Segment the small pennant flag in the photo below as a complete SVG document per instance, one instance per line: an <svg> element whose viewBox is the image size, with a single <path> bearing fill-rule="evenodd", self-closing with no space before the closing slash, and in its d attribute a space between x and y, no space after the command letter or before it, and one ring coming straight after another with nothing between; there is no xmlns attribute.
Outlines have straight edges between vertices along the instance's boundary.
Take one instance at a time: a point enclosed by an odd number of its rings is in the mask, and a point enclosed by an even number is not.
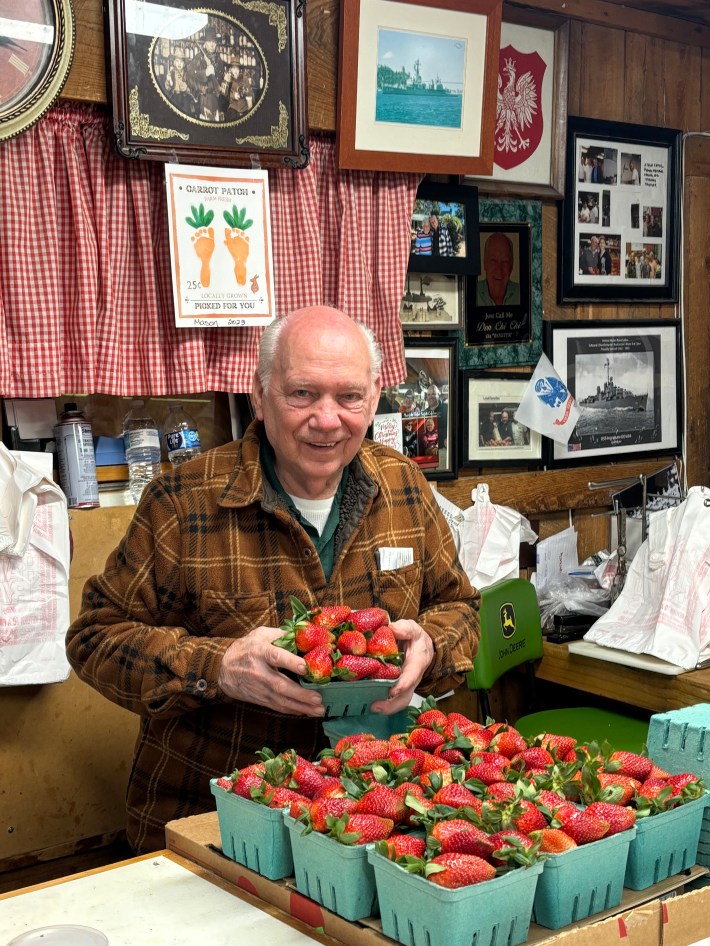
<svg viewBox="0 0 710 946"><path fill-rule="evenodd" d="M538 363L516 411L516 419L521 423L561 444L567 444L576 424L580 412L574 399L552 365L547 356L543 354Z"/></svg>

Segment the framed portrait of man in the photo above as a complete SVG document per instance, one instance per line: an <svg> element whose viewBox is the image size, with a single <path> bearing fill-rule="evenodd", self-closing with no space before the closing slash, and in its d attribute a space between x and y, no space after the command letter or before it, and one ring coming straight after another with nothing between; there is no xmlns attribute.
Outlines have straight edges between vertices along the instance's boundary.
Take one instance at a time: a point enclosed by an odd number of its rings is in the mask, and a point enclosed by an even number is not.
<svg viewBox="0 0 710 946"><path fill-rule="evenodd" d="M468 345L489 346L530 344L532 337L530 224L526 222L512 222L480 223L481 273L476 281L474 298L468 300L466 320L466 341Z"/></svg>

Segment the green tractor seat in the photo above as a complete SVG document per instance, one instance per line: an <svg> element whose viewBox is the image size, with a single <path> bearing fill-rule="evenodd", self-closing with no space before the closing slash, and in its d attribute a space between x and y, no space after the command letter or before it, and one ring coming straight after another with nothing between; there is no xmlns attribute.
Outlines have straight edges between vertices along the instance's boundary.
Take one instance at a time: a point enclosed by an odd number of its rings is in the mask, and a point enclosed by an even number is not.
<svg viewBox="0 0 710 946"><path fill-rule="evenodd" d="M648 722L606 709L585 707L539 710L535 690L535 662L543 656L543 637L536 591L531 582L518 578L499 581L481 591L480 625L481 633L478 653L467 679L469 689L477 691L482 718L491 717L489 691L497 680L516 667L524 665L527 671L530 712L511 722L527 739L544 732L569 735L581 742L596 740L600 744L606 740L614 749L640 752L648 740Z"/></svg>

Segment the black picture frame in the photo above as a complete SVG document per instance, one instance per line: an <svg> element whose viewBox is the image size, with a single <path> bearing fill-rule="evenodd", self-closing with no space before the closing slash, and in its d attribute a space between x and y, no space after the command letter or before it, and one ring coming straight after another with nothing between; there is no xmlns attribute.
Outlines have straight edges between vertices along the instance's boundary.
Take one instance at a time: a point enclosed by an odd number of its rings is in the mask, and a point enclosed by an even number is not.
<svg viewBox="0 0 710 946"><path fill-rule="evenodd" d="M192 0L160 0L147 6L127 0L117 0L104 6L106 19L108 86L110 90L116 151L125 157L160 161L228 166L305 168L309 159L306 94L304 0L270 0L266 3L254 3L249 0L215 0L207 8Z"/></svg>
<svg viewBox="0 0 710 946"><path fill-rule="evenodd" d="M507 232L528 233L528 251L525 255L524 267L528 275L526 283L529 288L529 301L526 294L526 306L504 307L499 310L477 307L477 278L466 277L464 329L460 334L459 358L461 369L503 368L536 364L542 352L542 204L536 200L495 199L481 197L479 201L479 233ZM515 321L521 322L526 336L514 338L511 325ZM478 328L482 316L487 327L485 338L482 331L471 331ZM491 319L497 315L503 315L502 319ZM479 235L479 252L481 239Z"/></svg>
<svg viewBox="0 0 710 946"><path fill-rule="evenodd" d="M541 467L543 454L542 437L539 433L523 425L514 426L504 437L499 428L500 422L504 420L504 412L508 412L509 422L513 420L512 414L518 407L532 375L532 371L516 372L486 372L467 370L460 373L460 446L459 469L471 469L483 467L520 467L528 469L537 469ZM490 431L486 427L487 421L491 423Z"/></svg>
<svg viewBox="0 0 710 946"><path fill-rule="evenodd" d="M568 443L561 444L546 438L546 459L549 466L577 465L596 461L605 463L677 454L681 448L682 426L681 378L682 361L680 321L671 319L648 319L545 322L545 351L557 373L575 399L581 413Z"/></svg>
<svg viewBox="0 0 710 946"><path fill-rule="evenodd" d="M458 471L458 339L454 337L415 338L405 335L404 343L407 376L399 385L383 389L371 433L374 439L398 448L415 463L429 480L455 479ZM439 403L436 407L425 393L433 384L439 390ZM434 431L437 435L434 443Z"/></svg>
<svg viewBox="0 0 710 946"><path fill-rule="evenodd" d="M480 272L480 249L478 239L478 188L468 185L441 184L431 181L423 181L418 188L412 212L411 243L408 270L412 272L476 275ZM437 215L448 234L450 249L446 255L437 254L431 244L427 245L423 234L429 223L430 215Z"/></svg>
<svg viewBox="0 0 710 946"><path fill-rule="evenodd" d="M682 134L679 130L575 117L568 117L565 196L559 218L558 293L560 302L596 301L603 302L643 301L653 303L677 302L679 290L680 201L679 173ZM599 253L602 237L605 243L603 258Z"/></svg>

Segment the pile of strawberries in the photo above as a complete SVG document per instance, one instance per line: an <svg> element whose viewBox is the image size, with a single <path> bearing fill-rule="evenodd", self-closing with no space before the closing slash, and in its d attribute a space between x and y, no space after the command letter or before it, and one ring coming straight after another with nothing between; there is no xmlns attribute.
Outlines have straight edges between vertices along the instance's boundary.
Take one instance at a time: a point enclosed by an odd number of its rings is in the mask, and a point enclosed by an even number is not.
<svg viewBox="0 0 710 946"><path fill-rule="evenodd" d="M290 597L293 614L280 628L285 632L272 643L302 655L308 668L304 678L307 682L323 684L338 680L397 679L401 672L402 655L389 624L387 612L377 606L353 611L346 605L323 606L308 610L296 597Z"/></svg>
<svg viewBox="0 0 710 946"><path fill-rule="evenodd" d="M670 776L642 754L577 744L571 737L547 733L528 741L512 726L489 720L485 726L458 713L445 713L429 700L418 710L413 710L410 728L385 740L366 733L343 737L333 749L323 750L316 763L303 759L292 750L277 755L264 748L259 761L217 781L221 787L253 801L284 809L306 825L306 830L321 832L344 844L374 844L381 855L445 888L455 888L481 882L507 871L632 828L637 818L655 815L703 795L703 781L691 773Z"/></svg>

